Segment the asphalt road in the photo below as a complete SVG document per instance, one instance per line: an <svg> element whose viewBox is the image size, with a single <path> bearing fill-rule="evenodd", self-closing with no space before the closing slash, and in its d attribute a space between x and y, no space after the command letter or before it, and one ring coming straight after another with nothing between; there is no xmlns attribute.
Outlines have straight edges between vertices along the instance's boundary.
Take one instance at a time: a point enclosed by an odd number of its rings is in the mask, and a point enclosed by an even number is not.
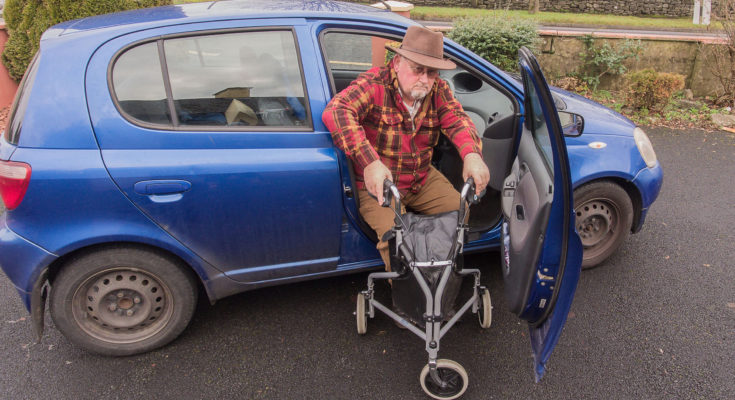
<svg viewBox="0 0 735 400"><path fill-rule="evenodd" d="M651 137L665 172L665 185L641 232L629 238L622 249L603 266L583 273L569 320L542 383L534 383L527 329L504 309L497 254L468 257L467 265L483 267L485 281L491 288L495 309L493 327L483 332L469 316L443 339L440 356L460 362L469 372L470 385L464 399L609 399L735 398L735 232L735 186L735 134L650 129ZM144 355L122 358L108 358L92 355L73 346L50 324L40 344L35 344L28 315L7 278L0 276L0 398L115 399L121 398L282 399L425 399L417 377L426 360L422 342L410 333L399 330L384 316L369 321L367 336L357 336L352 312L356 293L364 287L365 274L258 290L225 299L213 306L201 301L194 320L181 337L167 347Z"/></svg>

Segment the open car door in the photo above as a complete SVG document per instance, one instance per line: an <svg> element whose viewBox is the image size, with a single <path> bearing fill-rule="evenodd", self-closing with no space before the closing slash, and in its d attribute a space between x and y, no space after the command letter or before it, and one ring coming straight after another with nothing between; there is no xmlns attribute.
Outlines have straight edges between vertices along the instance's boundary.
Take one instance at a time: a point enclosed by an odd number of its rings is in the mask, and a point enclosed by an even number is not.
<svg viewBox="0 0 735 400"><path fill-rule="evenodd" d="M521 74L525 92L524 121L518 145L518 152L510 174L504 182L502 205L504 215L502 264L506 298L510 308L518 317L528 322L534 359L536 382L541 379L545 371L545 365L559 338L570 308L581 270L582 246L574 227L571 178L562 127L549 89L536 60L529 50L522 48L519 52Z"/></svg>

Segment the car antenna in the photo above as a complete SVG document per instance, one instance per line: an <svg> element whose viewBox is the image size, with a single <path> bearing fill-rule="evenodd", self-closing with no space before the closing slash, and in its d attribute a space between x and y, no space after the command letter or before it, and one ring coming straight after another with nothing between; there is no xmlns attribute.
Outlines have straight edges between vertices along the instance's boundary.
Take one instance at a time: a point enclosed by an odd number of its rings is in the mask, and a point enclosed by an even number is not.
<svg viewBox="0 0 735 400"><path fill-rule="evenodd" d="M388 2L384 0L380 0L381 3L385 6L388 11L392 12L392 8L391 7L388 3Z"/></svg>

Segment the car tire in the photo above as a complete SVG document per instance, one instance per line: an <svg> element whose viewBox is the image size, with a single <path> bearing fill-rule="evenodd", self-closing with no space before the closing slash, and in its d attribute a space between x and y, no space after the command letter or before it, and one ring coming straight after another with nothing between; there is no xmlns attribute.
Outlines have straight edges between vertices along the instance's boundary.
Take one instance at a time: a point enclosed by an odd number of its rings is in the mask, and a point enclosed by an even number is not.
<svg viewBox="0 0 735 400"><path fill-rule="evenodd" d="M582 241L583 247L583 254L582 269L588 269L598 266L618 249L627 238L631 230L634 212L632 202L627 192L620 186L610 181L600 181L584 185L574 191L575 225Z"/></svg>
<svg viewBox="0 0 735 400"><path fill-rule="evenodd" d="M71 342L91 352L111 356L122 356L143 353L162 346L172 341L186 328L194 313L197 301L197 285L192 275L180 262L155 252L138 248L118 247L89 253L73 258L64 265L52 283L50 297L50 312L56 326Z"/></svg>

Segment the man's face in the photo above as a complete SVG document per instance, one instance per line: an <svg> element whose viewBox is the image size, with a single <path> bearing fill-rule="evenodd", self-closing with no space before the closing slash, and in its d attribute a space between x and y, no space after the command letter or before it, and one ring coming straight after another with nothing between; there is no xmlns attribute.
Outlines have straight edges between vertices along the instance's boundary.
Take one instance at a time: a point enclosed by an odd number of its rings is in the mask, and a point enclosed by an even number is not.
<svg viewBox="0 0 735 400"><path fill-rule="evenodd" d="M434 82L438 75L438 70L429 68L415 63L399 55L395 55L395 68L397 75L400 88L404 97L411 97L404 100L410 101L423 99L429 93Z"/></svg>

